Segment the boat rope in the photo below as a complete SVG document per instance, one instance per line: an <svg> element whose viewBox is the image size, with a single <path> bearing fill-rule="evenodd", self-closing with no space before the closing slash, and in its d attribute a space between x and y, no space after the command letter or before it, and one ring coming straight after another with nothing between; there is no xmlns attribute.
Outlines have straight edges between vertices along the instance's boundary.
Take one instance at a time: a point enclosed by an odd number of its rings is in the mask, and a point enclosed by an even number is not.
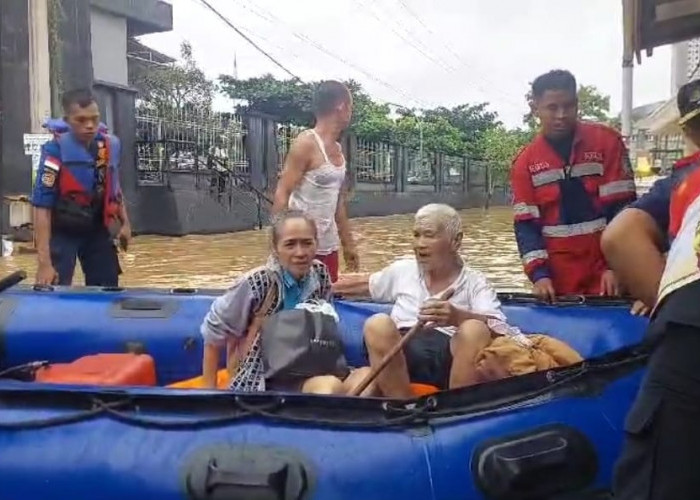
<svg viewBox="0 0 700 500"><path fill-rule="evenodd" d="M648 356L644 354L634 353L623 360L596 364L585 361L577 365L565 369L545 372L547 384L543 387L510 397L462 404L446 404L444 408L439 407L441 399L451 400L449 393L428 396L408 401L382 401L380 407L384 418L374 418L360 421L346 416L342 418L324 418L319 415L324 411L309 405L307 409L309 416L279 411L287 406L288 398L277 396L266 400L264 404L252 404L246 396L236 395L231 400L235 409L224 414L206 418L144 417L138 404L138 397L128 397L108 402L89 394L90 409L68 415L63 415L41 419L9 422L5 421L0 422L0 430L21 431L68 425L105 417L132 426L162 430L193 430L230 425L243 419L259 417L271 420L316 427L326 427L360 429L384 429L437 423L436 420L451 417L469 418L527 403L549 395L589 373L635 366ZM574 387L574 394L583 391L586 386ZM352 413L338 406L339 413Z"/></svg>
<svg viewBox="0 0 700 500"><path fill-rule="evenodd" d="M549 303L544 301L533 294L517 292L498 292L497 296L500 301L506 304L534 304L551 307L561 307L586 305L598 307L630 307L633 303L633 299L622 297L604 297L592 295L574 295L558 296L556 303ZM358 297L344 296L336 294L333 298L337 299L360 303L382 304L391 305L391 303L385 303L379 302L369 297Z"/></svg>

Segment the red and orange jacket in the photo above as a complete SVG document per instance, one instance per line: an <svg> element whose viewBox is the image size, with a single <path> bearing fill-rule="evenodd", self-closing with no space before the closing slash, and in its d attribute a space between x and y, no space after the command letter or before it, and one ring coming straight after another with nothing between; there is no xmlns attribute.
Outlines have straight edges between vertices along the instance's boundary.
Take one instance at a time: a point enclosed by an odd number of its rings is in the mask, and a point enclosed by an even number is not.
<svg viewBox="0 0 700 500"><path fill-rule="evenodd" d="M570 159L566 161L558 154L542 135L538 136L518 154L511 168L511 179L516 237L519 251L527 276L534 283L543 278L552 278L556 294L595 294L599 292L600 277L607 267L600 248L600 236L607 223L625 206L636 199L635 183L626 148L620 134L612 128L599 124L579 122L574 136Z"/></svg>

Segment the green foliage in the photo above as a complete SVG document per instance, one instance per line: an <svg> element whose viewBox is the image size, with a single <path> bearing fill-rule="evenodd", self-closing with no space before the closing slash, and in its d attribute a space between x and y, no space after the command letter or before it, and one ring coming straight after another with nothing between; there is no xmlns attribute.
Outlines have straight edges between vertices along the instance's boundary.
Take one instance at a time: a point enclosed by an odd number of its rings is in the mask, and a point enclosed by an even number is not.
<svg viewBox="0 0 700 500"><path fill-rule="evenodd" d="M172 113L187 111L200 113L210 111L215 89L214 83L207 79L203 72L197 65L192 53L191 45L187 42L183 42L181 46L181 63L170 65L154 65L137 61L130 65L130 82L138 89L138 97L142 104L155 109L162 116Z"/></svg>
<svg viewBox="0 0 700 500"><path fill-rule="evenodd" d="M494 182L497 185L502 185L507 183L509 169L513 160L521 148L531 141L534 135L531 130L523 129L507 130L502 126L498 126L490 129L485 132L482 138L482 146L484 149L484 158L489 161Z"/></svg>
<svg viewBox="0 0 700 500"><path fill-rule="evenodd" d="M270 73L262 76L245 80L239 80L223 74L220 78L220 90L233 100L246 100L247 104L238 106L238 112L255 111L278 117L280 121L302 126L307 126L312 122L311 103L313 87L296 79L282 80L277 80Z"/></svg>
<svg viewBox="0 0 700 500"><path fill-rule="evenodd" d="M425 111L425 121L432 121L445 120L459 135L461 146L452 150L457 154L463 154L480 157L484 154L481 144L482 137L486 132L499 124L496 113L487 110L487 102L475 105L465 104L450 109L443 107Z"/></svg>
<svg viewBox="0 0 700 500"><path fill-rule="evenodd" d="M399 119L390 118L390 105L374 102L358 82L352 80L345 82L353 95L354 109L350 131L365 140L395 142L418 149L422 132L424 150L439 151L447 154L480 156L484 153L480 143L483 132L498 125L496 113L488 111L486 103L475 105L464 104L451 109L443 107L430 110L417 110L401 109ZM245 80L238 80L226 75L220 76L220 88L230 99L247 102L238 106L238 112L255 111L274 116L283 122L304 126L312 124L311 102L315 83L302 83L297 80L277 80L270 74Z"/></svg>
<svg viewBox="0 0 700 500"><path fill-rule="evenodd" d="M394 140L394 121L389 117L390 109L388 105L374 102L371 98L362 88L361 84L353 80L345 81L353 96L354 105L352 122L350 127L350 131L358 136L371 141L382 141L389 142Z"/></svg>

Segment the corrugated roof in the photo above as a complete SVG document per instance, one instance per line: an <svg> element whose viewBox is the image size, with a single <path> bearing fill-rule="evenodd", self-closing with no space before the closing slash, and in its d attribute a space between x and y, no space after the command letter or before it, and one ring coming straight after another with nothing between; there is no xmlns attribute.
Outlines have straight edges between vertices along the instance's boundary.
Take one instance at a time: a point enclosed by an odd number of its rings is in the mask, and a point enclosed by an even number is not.
<svg viewBox="0 0 700 500"><path fill-rule="evenodd" d="M147 63L150 62L157 64L167 64L174 63L176 59L151 48L132 37L127 39L127 54L136 58L139 60Z"/></svg>
<svg viewBox="0 0 700 500"><path fill-rule="evenodd" d="M700 37L700 0L623 0L624 56L625 60L631 61L635 55L641 63L641 52L645 50L649 56L654 47Z"/></svg>

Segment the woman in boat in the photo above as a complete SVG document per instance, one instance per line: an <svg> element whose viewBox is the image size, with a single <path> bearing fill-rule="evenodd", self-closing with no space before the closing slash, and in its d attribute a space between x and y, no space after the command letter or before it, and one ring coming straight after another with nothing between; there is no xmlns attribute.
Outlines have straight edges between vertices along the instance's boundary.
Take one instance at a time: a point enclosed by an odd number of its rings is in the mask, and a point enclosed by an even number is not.
<svg viewBox="0 0 700 500"><path fill-rule="evenodd" d="M266 265L250 271L238 279L228 291L214 301L200 328L204 341L203 370L204 387L213 388L217 386L217 373L222 348L227 347L227 367L231 376L230 389L243 391L283 390L322 394L338 394L344 392L343 381L331 375L316 376L303 380L265 380L257 335L261 322L261 318L282 310L293 309L300 303L312 300L331 302L331 283L328 270L324 264L314 259L317 248L317 236L315 222L301 211L289 210L278 214L271 228L271 255ZM269 294L273 285L277 290Z"/></svg>
<svg viewBox="0 0 700 500"><path fill-rule="evenodd" d="M565 344L545 336L526 336L507 323L495 291L483 274L466 266L460 254L462 228L460 216L452 207L442 204L428 204L415 214L414 237L414 257L397 261L380 271L370 275L344 277L334 285L334 290L341 294L371 296L373 300L394 303L391 315L377 314L369 318L364 325L364 338L371 366L376 366L409 329L419 322L425 322L420 330L391 361L376 379L378 388L385 397L408 398L413 396L411 383L430 385L438 389L459 388L486 381L576 362L582 359Z"/></svg>

